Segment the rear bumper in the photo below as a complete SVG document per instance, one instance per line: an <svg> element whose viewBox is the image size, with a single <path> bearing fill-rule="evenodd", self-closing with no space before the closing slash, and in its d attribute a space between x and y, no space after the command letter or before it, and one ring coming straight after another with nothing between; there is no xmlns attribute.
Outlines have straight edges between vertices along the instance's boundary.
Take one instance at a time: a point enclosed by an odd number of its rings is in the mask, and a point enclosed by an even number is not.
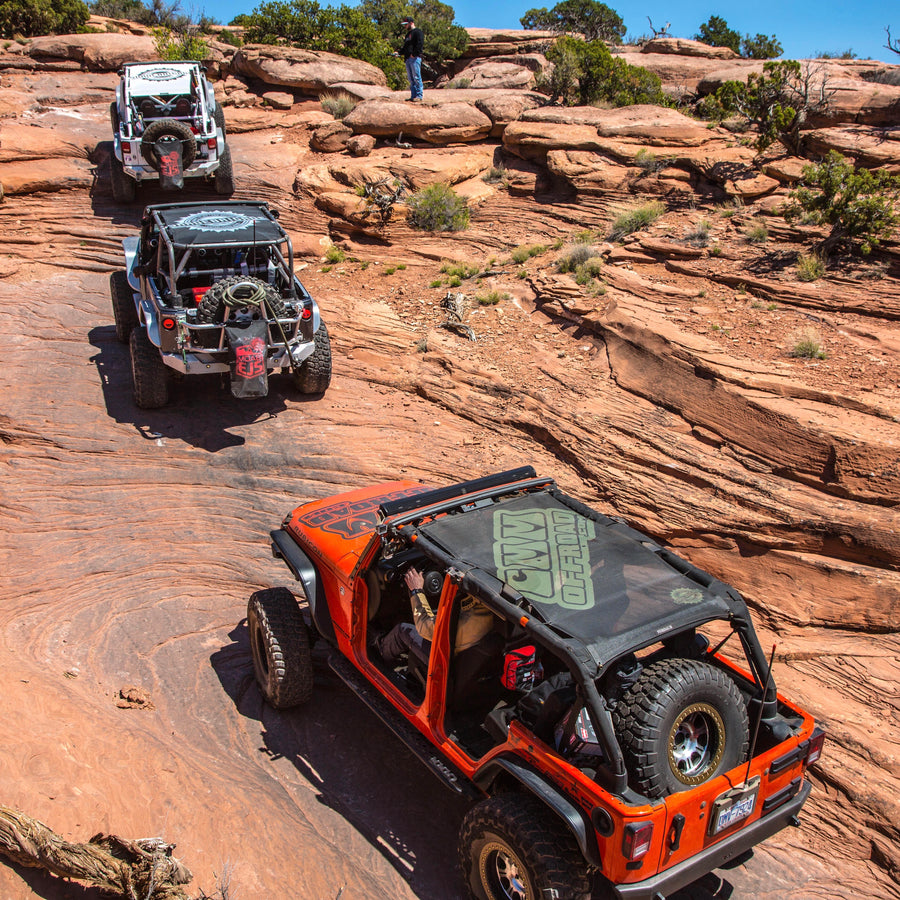
<svg viewBox="0 0 900 900"><path fill-rule="evenodd" d="M613 894L621 900L664 900L665 896L691 883L716 868L722 866L790 824L807 799L811 790L811 782L805 781L793 798L776 809L727 838L707 848L701 852L653 877L640 882L612 886Z"/></svg>

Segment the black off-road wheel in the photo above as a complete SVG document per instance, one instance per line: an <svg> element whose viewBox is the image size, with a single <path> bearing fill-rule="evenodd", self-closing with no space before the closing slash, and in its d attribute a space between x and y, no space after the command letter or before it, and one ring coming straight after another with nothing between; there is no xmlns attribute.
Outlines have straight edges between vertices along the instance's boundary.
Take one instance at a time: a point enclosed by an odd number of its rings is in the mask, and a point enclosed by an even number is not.
<svg viewBox="0 0 900 900"><path fill-rule="evenodd" d="M314 342L315 348L313 354L302 363L294 376L294 380L297 390L304 394L313 394L322 393L329 387L332 373L332 359L330 339L326 326L323 321L314 336Z"/></svg>
<svg viewBox="0 0 900 900"><path fill-rule="evenodd" d="M109 158L111 191L116 202L131 202L135 199L137 184L135 180L125 173L123 164L112 151Z"/></svg>
<svg viewBox="0 0 900 900"><path fill-rule="evenodd" d="M213 119L218 129L221 129L223 138L225 137L226 131L226 125L224 111L221 104L217 103L213 113Z"/></svg>
<svg viewBox="0 0 900 900"><path fill-rule="evenodd" d="M141 142L141 148L144 159L155 171L159 171L160 161L156 151L155 144L161 140L181 141L182 147L182 165L185 170L195 161L197 150L196 139L191 129L186 123L172 119L158 119L153 121L145 128Z"/></svg>
<svg viewBox="0 0 900 900"><path fill-rule="evenodd" d="M133 395L136 405L143 409L153 409L165 406L169 399L169 380L168 369L161 359L159 349L152 344L143 327L137 326L132 330L130 338L130 350L133 381Z"/></svg>
<svg viewBox="0 0 900 900"><path fill-rule="evenodd" d="M468 896L477 900L544 900L551 897L561 900L582 900L590 895L590 885L585 862L571 834L541 801L528 794L512 793L499 795L480 802L467 813L460 830L459 854Z"/></svg>
<svg viewBox="0 0 900 900"><path fill-rule="evenodd" d="M112 130L115 135L119 133L120 127L120 118L119 116L117 102L114 101L110 103L110 118Z"/></svg>
<svg viewBox="0 0 900 900"><path fill-rule="evenodd" d="M229 195L233 194L235 189L231 151L230 147L226 145L220 157L219 165L214 174L214 183L217 194L224 195Z"/></svg>
<svg viewBox="0 0 900 900"><path fill-rule="evenodd" d="M266 701L276 709L290 708L307 702L312 695L313 683L310 637L294 596L287 588L278 587L255 592L250 598L247 615L250 644L255 676Z"/></svg>
<svg viewBox="0 0 900 900"><path fill-rule="evenodd" d="M748 715L744 700L735 682L724 671L703 661L676 658L661 660L649 665L616 705L613 718L633 788L651 799L690 789L728 771L746 760L749 738Z"/></svg>
<svg viewBox="0 0 900 900"><path fill-rule="evenodd" d="M133 329L139 325L139 320L133 295L133 291L128 283L126 273L120 270L110 274L110 293L114 316L117 341L128 344Z"/></svg>

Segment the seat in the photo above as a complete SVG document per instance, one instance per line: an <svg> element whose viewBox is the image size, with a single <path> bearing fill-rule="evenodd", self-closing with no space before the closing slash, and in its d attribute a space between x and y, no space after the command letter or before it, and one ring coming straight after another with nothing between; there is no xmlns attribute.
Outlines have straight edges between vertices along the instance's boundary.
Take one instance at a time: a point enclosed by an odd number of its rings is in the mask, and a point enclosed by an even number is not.
<svg viewBox="0 0 900 900"><path fill-rule="evenodd" d="M448 687L448 709L455 711L463 711L473 709L489 709L495 705L503 693L501 677L503 665L504 637L496 629L489 632L476 644L458 653L453 660Z"/></svg>

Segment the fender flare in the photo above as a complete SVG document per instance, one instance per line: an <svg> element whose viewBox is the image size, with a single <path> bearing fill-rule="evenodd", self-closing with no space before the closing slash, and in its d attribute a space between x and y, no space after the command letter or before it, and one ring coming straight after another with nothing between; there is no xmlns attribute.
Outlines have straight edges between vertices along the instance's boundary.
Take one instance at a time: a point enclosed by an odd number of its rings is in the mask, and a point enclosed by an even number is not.
<svg viewBox="0 0 900 900"><path fill-rule="evenodd" d="M301 582L309 604L314 624L320 635L332 644L336 643L334 628L324 591L315 566L309 557L297 544L284 529L270 531L273 557L283 560L297 580Z"/></svg>
<svg viewBox="0 0 900 900"><path fill-rule="evenodd" d="M602 870L602 859L594 828L588 815L575 805L540 774L517 757L510 755L501 755L492 759L474 774L473 779L478 787L485 791L502 771L517 781L523 788L539 799L555 814L561 819L566 828L570 831L587 863Z"/></svg>

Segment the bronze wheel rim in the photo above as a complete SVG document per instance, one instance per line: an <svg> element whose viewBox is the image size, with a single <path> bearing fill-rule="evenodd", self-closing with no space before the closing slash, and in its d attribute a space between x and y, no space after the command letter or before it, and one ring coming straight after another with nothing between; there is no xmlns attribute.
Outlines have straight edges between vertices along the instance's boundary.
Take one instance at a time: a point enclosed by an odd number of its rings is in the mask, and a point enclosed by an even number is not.
<svg viewBox="0 0 900 900"><path fill-rule="evenodd" d="M720 714L710 703L694 703L681 712L672 725L667 742L669 764L673 774L678 781L686 785L695 785L703 782L715 771L721 761L725 747L725 726Z"/></svg>
<svg viewBox="0 0 900 900"><path fill-rule="evenodd" d="M530 887L524 867L518 858L505 843L495 840L486 842L479 856L479 873L481 882L489 897L500 900L537 900Z"/></svg>

